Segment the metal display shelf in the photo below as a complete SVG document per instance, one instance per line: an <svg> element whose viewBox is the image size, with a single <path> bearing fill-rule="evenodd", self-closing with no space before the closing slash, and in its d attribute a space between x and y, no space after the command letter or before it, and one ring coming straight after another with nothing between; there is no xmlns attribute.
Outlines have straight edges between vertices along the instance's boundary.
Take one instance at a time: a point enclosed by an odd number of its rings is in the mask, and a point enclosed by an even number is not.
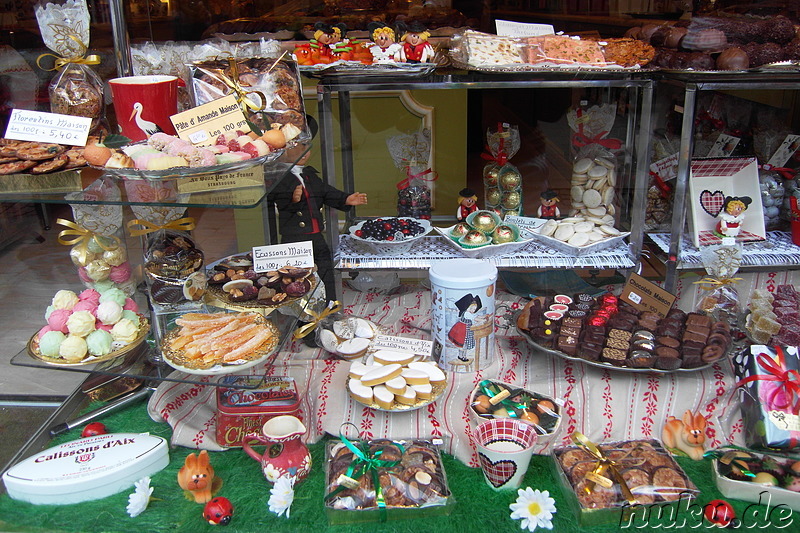
<svg viewBox="0 0 800 533"><path fill-rule="evenodd" d="M752 90L800 90L800 70L732 73L717 72L707 73L683 73L663 72L658 75L659 82L678 86L684 88L683 114L677 174L674 191L674 201L671 225L673 231L670 236L666 260L666 273L664 286L667 291L674 292L677 285L678 271L682 268L681 264L692 264L687 258L684 235L688 204L687 199L690 168L694 146L696 103L698 91L724 90L729 91ZM753 267L775 267L772 263L749 265ZM797 262L781 265L786 267L799 268Z"/></svg>
<svg viewBox="0 0 800 533"><path fill-rule="evenodd" d="M599 253L578 257L566 255L536 243L532 242L514 253L489 257L485 259L499 268L511 269L518 268L555 268L628 269L636 266L627 244L623 243ZM394 256L367 254L359 251L352 245L353 241L346 236L341 235L335 263L338 269L428 269L434 261L467 257L445 242L444 236L430 236L419 240L408 252Z"/></svg>
<svg viewBox="0 0 800 533"><path fill-rule="evenodd" d="M521 72L496 73L459 71L443 74L436 73L414 78L322 76L317 86L323 173L331 185L338 183L334 145L333 94L338 96L342 183L345 191L355 191L351 112L351 93L365 93L374 91L528 89L563 88L628 88L628 118L624 146L629 149L625 151L619 174L622 180L633 193L626 201L624 216L631 229L629 251L630 258L639 258L642 248L649 156L654 82L644 72L628 71L583 71ZM540 250L535 254L520 254L498 260L500 267L551 267L571 268L597 262L597 268L629 268L634 266L635 260L615 262L592 257L548 259L543 261ZM422 268L431 260L422 258L414 262L415 267L404 267L402 258L367 259L352 257L345 248L336 252L339 268ZM328 241L341 246L338 223L328 223ZM356 209L348 211L344 227L352 226ZM327 214L329 222L338 220L338 212L329 208Z"/></svg>

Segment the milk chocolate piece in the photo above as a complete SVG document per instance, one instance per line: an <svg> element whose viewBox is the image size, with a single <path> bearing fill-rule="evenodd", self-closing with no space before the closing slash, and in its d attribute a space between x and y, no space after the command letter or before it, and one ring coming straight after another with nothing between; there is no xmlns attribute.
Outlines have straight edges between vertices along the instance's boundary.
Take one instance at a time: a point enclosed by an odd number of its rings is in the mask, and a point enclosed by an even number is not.
<svg viewBox="0 0 800 533"><path fill-rule="evenodd" d="M686 317L686 313L683 311L677 308L672 308L668 311L667 316L668 318L675 317L680 317L680 319L685 321Z"/></svg>
<svg viewBox="0 0 800 533"><path fill-rule="evenodd" d="M578 341L577 337L567 336L559 336L557 342L557 348L561 351L569 355L575 355L577 349Z"/></svg>
<svg viewBox="0 0 800 533"><path fill-rule="evenodd" d="M672 337L676 339L680 337L681 332L681 328L672 326L659 325L655 332L656 336L665 336Z"/></svg>
<svg viewBox="0 0 800 533"><path fill-rule="evenodd" d="M721 358L724 353L724 350L721 346L712 344L705 347L702 352L701 357L703 361L707 363L715 361Z"/></svg>
<svg viewBox="0 0 800 533"><path fill-rule="evenodd" d="M680 352L682 357L700 355L705 346L692 345L688 345L684 344L681 348Z"/></svg>
<svg viewBox="0 0 800 533"><path fill-rule="evenodd" d="M672 357L662 357L658 356L656 360L654 366L659 369L664 370L675 370L681 367L682 361L680 358Z"/></svg>
<svg viewBox="0 0 800 533"><path fill-rule="evenodd" d="M640 319L637 326L653 333L658 327L658 322L655 320L642 320Z"/></svg>
<svg viewBox="0 0 800 533"><path fill-rule="evenodd" d="M708 336L697 332L691 331L687 329L684 333L683 338L683 344L686 344L688 342L696 342L704 344L706 343Z"/></svg>
<svg viewBox="0 0 800 533"><path fill-rule="evenodd" d="M730 332L730 326L728 323L720 321L721 322L717 322L713 323L711 327L712 331L724 330L725 331Z"/></svg>
<svg viewBox="0 0 800 533"><path fill-rule="evenodd" d="M685 352L683 355L683 359L681 367L684 368L696 368L703 365L703 361L699 355L687 355Z"/></svg>
<svg viewBox="0 0 800 533"><path fill-rule="evenodd" d="M670 357L678 359L680 358L680 353L676 349L664 346L657 347L655 352L658 357Z"/></svg>
<svg viewBox="0 0 800 533"><path fill-rule="evenodd" d="M680 341L673 337L669 336L660 336L656 338L657 344L663 346L676 349L680 347Z"/></svg>
<svg viewBox="0 0 800 533"><path fill-rule="evenodd" d="M706 315L698 313L689 313L686 317L686 322L687 326L691 324L695 324L704 327L711 328L712 321L710 317Z"/></svg>
<svg viewBox="0 0 800 533"><path fill-rule="evenodd" d="M681 350L689 350L691 349L696 350L701 350L705 347L705 343L701 341L687 340L682 343Z"/></svg>
<svg viewBox="0 0 800 533"><path fill-rule="evenodd" d="M654 320L659 321L660 317L657 313L650 311L644 311L639 315L639 319L642 320Z"/></svg>
<svg viewBox="0 0 800 533"><path fill-rule="evenodd" d="M581 349L580 354L579 354L581 358L594 361L598 361L603 350L603 346L599 344L593 343L581 343L580 347Z"/></svg>
<svg viewBox="0 0 800 533"><path fill-rule="evenodd" d="M727 348L731 341L730 334L727 334L727 338L724 334L728 332L722 333L718 332L710 335L707 340L707 344L713 344L722 346Z"/></svg>
<svg viewBox="0 0 800 533"><path fill-rule="evenodd" d="M572 317L567 316L562 319L562 327L566 326L567 327L571 327L582 328L583 322L580 318Z"/></svg>
<svg viewBox="0 0 800 533"><path fill-rule="evenodd" d="M561 335L576 337L580 337L580 331L582 331L578 328L570 327L561 327L560 332Z"/></svg>
<svg viewBox="0 0 800 533"><path fill-rule="evenodd" d="M648 368L652 367L655 362L657 357L648 352L640 350L633 350L631 354L627 361L627 365L636 368Z"/></svg>

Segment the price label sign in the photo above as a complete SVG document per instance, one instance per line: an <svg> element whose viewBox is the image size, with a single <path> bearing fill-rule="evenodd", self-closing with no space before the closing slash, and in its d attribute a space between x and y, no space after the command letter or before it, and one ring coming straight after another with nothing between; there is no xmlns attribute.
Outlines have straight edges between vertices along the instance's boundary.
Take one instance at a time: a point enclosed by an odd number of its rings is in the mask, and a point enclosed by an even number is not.
<svg viewBox="0 0 800 533"><path fill-rule="evenodd" d="M433 347L433 342L428 340L384 335L377 335L373 342L373 348L378 349L387 349L397 351L409 352L416 355L427 356L431 355Z"/></svg>
<svg viewBox="0 0 800 533"><path fill-rule="evenodd" d="M91 124L91 118L18 109L13 109L5 135L6 139L51 143L78 146L85 146Z"/></svg>
<svg viewBox="0 0 800 533"><path fill-rule="evenodd" d="M313 246L311 241L300 241L302 242L255 247L252 250L254 266L254 271L261 272L275 270L286 266L301 267L311 267L314 265Z"/></svg>
<svg viewBox="0 0 800 533"><path fill-rule="evenodd" d="M175 127L178 137L197 146L206 146L213 145L218 137L223 134L239 131L246 133L250 130L245 117L234 95L230 95L177 114L169 117Z"/></svg>

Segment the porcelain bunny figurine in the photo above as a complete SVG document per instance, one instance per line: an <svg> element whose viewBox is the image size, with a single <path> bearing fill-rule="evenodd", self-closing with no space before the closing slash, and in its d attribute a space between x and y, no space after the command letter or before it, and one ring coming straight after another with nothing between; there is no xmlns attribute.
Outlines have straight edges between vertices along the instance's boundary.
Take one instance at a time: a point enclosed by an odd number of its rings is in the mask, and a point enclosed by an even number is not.
<svg viewBox="0 0 800 533"><path fill-rule="evenodd" d="M222 480L215 476L213 467L211 466L209 456L207 450L203 450L197 455L191 453L186 457L185 464L179 471L177 477L179 486L186 491L187 500L193 498L196 503L207 503L212 499L213 493L217 492L222 485Z"/></svg>
<svg viewBox="0 0 800 533"><path fill-rule="evenodd" d="M674 453L676 449L683 452L689 457L694 460L701 460L704 454L705 432L707 422L701 413L693 414L691 410L687 410L683 415L682 420L677 419L671 415L667 420L662 432L662 438L663 442L668 449Z"/></svg>

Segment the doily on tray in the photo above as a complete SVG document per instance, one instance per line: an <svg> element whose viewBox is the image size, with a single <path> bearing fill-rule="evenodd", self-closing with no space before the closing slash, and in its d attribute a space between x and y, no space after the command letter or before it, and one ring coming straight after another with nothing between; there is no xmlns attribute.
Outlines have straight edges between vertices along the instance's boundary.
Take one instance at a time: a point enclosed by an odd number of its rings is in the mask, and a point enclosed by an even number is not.
<svg viewBox="0 0 800 533"><path fill-rule="evenodd" d="M767 233L767 240L753 243L747 243L743 248L741 265L762 265L796 263L800 263L800 247L793 244L790 233L775 231ZM691 243L688 239L684 238L681 244L679 256L682 263L702 265L700 250ZM650 233L649 236L662 252L669 253L670 233Z"/></svg>

